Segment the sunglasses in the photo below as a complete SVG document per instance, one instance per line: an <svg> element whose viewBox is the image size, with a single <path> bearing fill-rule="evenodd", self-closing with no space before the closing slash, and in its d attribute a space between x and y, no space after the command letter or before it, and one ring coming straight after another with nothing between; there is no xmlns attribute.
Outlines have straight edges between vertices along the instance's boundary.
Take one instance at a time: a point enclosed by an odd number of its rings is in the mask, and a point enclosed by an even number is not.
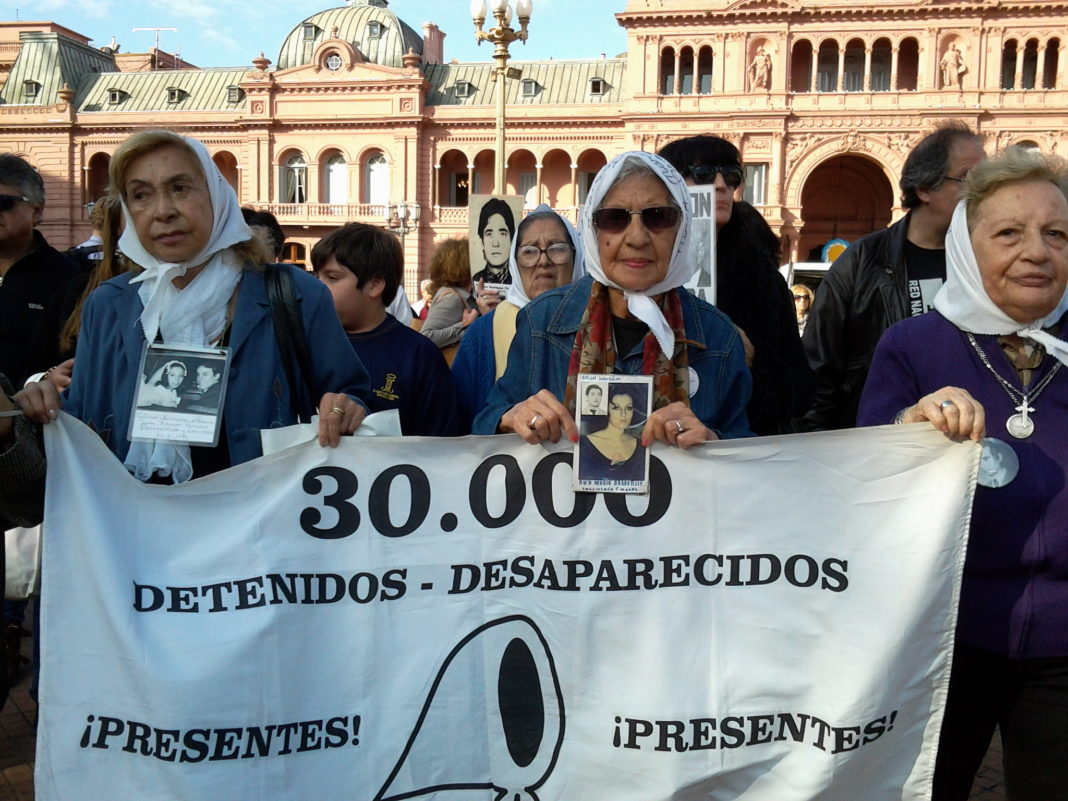
<svg viewBox="0 0 1068 801"><path fill-rule="evenodd" d="M811 299L806 295L799 295L795 294L793 297L794 301L807 301Z"/></svg>
<svg viewBox="0 0 1068 801"><path fill-rule="evenodd" d="M688 176L692 178L695 184L700 185L714 183L717 174L722 175L727 187L738 188L744 181L745 173L743 167L731 165L689 165L683 173L684 177Z"/></svg>
<svg viewBox="0 0 1068 801"><path fill-rule="evenodd" d="M529 268L536 266L543 252L549 263L555 265L561 265L566 263L571 259L572 247L565 243L555 243L544 249L531 245L522 246L517 249L516 261L520 267Z"/></svg>
<svg viewBox="0 0 1068 801"><path fill-rule="evenodd" d="M23 196L7 194L0 194L0 213L7 212L13 209L18 201L30 202L29 198Z"/></svg>
<svg viewBox="0 0 1068 801"><path fill-rule="evenodd" d="M597 229L609 233L620 233L629 227L633 215L640 215L643 224L649 231L658 232L669 230L678 224L680 217L680 210L674 206L665 205L648 207L637 211L633 211L623 208L602 208L595 211L592 216L592 222Z"/></svg>

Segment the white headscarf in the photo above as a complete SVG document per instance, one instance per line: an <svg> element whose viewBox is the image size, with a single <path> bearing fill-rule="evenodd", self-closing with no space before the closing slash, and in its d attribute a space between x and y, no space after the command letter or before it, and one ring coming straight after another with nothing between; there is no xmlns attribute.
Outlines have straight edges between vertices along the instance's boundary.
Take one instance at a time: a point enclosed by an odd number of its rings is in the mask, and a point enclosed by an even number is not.
<svg viewBox="0 0 1068 801"><path fill-rule="evenodd" d="M966 201L961 200L955 209L946 238L946 254L947 280L934 298L934 308L961 330L975 334L1002 335L1015 334L1041 344L1049 354L1062 363L1068 364L1068 343L1042 330L1056 323L1068 309L1068 291L1063 295L1056 308L1043 318L1024 324L1015 321L996 306L986 293L971 241L967 224Z"/></svg>
<svg viewBox="0 0 1068 801"><path fill-rule="evenodd" d="M253 238L251 229L245 224L235 192L220 172L202 143L192 138L181 137L197 157L206 182L213 213L213 228L208 242L200 252L186 262L166 263L158 260L142 245L124 200L122 206L126 225L118 245L124 255L145 270L129 282L142 284L138 293L144 306L141 317L146 340L152 343L161 330L165 343L203 345L218 337L225 324L227 303L240 277L240 270L222 269L237 264L224 265L222 252L233 245ZM173 279L185 275L188 269L207 262L207 267L181 292L172 284Z"/></svg>
<svg viewBox="0 0 1068 801"><path fill-rule="evenodd" d="M582 212L582 237L584 246L586 271L601 284L618 289L623 289L607 278L600 262L596 228L592 222L592 216L616 181L616 177L628 159L635 159L647 165L664 183L672 200L682 213L668 269L664 279L646 290L639 292L624 290L629 312L648 325L666 356L672 358L674 351L674 333L652 297L681 286L696 272L697 264L690 256L689 240L691 233L692 213L690 197L683 179L677 170L661 157L641 151L632 151L620 154L599 171L591 187Z"/></svg>
<svg viewBox="0 0 1068 801"><path fill-rule="evenodd" d="M545 204L541 204L530 214L537 214L547 212L554 213L563 226L575 250L573 262L574 266L573 273L566 283L571 283L577 281L585 275L585 270L583 258L584 249L582 240L572 223ZM510 270L513 280L504 299L519 308L523 308L531 300L528 296L522 281L521 272L516 260L516 256L520 243L519 229L523 227L521 222L512 243L509 260Z"/></svg>
<svg viewBox="0 0 1068 801"><path fill-rule="evenodd" d="M205 247L191 259L178 263L161 262L148 252L140 240L124 200L122 205L126 226L118 244L122 253L145 270L129 281L140 284L138 292L143 305L140 319L146 341L153 344L159 332L165 344L205 346L217 339L225 328L229 301L241 276L241 263L228 247L252 238L252 232L244 221L235 192L220 172L202 143L192 138L181 137L197 157L208 188L213 215L213 230ZM191 457L188 445L173 445L161 442L132 442L124 464L143 482L155 472L172 477L176 484L192 477ZM185 275L188 269L206 263L204 269L181 291L174 286L173 279Z"/></svg>

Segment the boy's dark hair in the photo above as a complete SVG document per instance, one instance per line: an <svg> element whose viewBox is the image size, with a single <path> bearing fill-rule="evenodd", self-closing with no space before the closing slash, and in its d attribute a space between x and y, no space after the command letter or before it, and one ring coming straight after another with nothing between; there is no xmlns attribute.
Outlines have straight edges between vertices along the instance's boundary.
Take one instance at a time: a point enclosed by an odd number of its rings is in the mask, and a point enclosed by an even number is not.
<svg viewBox="0 0 1068 801"><path fill-rule="evenodd" d="M358 288L362 288L365 282L380 277L385 282L382 297L383 304L388 307L394 300L403 277L403 253L397 237L381 228L363 223L349 223L325 236L312 248L311 257L313 269L317 273L332 257L356 276Z"/></svg>

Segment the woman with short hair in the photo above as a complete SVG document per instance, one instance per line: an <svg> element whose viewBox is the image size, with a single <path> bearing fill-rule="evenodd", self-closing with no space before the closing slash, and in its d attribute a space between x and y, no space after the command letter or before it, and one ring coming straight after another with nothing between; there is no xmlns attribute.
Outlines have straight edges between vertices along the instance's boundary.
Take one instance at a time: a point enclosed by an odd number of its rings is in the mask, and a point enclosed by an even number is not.
<svg viewBox="0 0 1068 801"><path fill-rule="evenodd" d="M996 727L1000 728L1009 800L1062 798L1068 782L1068 482L1068 370L1068 293L1068 167L1063 160L1013 148L969 171L946 238L947 281L934 298L935 311L897 323L884 334L875 353L860 404L859 425L926 421L955 439L995 437L994 447L1010 447L1019 464L1016 476L981 476L972 507L948 697L934 777L934 801L965 801Z"/></svg>
<svg viewBox="0 0 1068 801"><path fill-rule="evenodd" d="M520 311L506 370L473 423L474 433L514 432L527 442L558 441L562 434L576 441L579 433L575 424L577 383L579 374L653 375L653 410L642 432L643 445L655 439L685 448L716 438L748 435L745 408L751 386L739 335L725 316L681 287L696 269L688 249L692 217L688 193L678 172L658 156L636 150L616 157L597 174L583 210L582 235L587 276L573 284L546 292Z"/></svg>
<svg viewBox="0 0 1068 801"><path fill-rule="evenodd" d="M307 375L297 368L292 387L277 342L264 265L273 255L257 241L244 221L234 192L201 142L165 130L137 132L116 151L110 164L111 186L120 198L126 225L118 245L134 269L102 284L86 301L66 410L101 432L112 451L139 480L178 483L261 456L260 429L291 425L318 406L320 444L335 446L342 434L354 432L367 412L359 397L368 391L367 378L339 323L328 291L312 276L287 264L270 266L289 275L307 348ZM231 350L230 375L223 407L222 430L217 446L193 446L159 440L133 441L127 438L137 390L142 384L140 366L150 344L171 347L227 347ZM48 423L60 405L50 381L27 386L22 398L34 420Z"/></svg>

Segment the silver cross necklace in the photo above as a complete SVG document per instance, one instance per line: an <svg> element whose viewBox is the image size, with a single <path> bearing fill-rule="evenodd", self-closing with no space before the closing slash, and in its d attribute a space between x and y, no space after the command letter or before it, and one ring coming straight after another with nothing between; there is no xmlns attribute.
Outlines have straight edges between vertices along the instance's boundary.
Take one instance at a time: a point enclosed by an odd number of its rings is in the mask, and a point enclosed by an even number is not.
<svg viewBox="0 0 1068 801"><path fill-rule="evenodd" d="M1056 363L1039 385L1032 390L1021 391L1008 382L998 373L990 362L987 356L971 333L966 333L969 342L986 368L991 372L1002 387L1007 393L1013 403L1020 402L1014 407L1017 413L1010 416L1006 421L1005 426L1009 434L1018 439L1027 439L1034 431L1034 421L1028 416L1036 410L1031 405L1050 382L1062 366L1060 360Z"/></svg>

